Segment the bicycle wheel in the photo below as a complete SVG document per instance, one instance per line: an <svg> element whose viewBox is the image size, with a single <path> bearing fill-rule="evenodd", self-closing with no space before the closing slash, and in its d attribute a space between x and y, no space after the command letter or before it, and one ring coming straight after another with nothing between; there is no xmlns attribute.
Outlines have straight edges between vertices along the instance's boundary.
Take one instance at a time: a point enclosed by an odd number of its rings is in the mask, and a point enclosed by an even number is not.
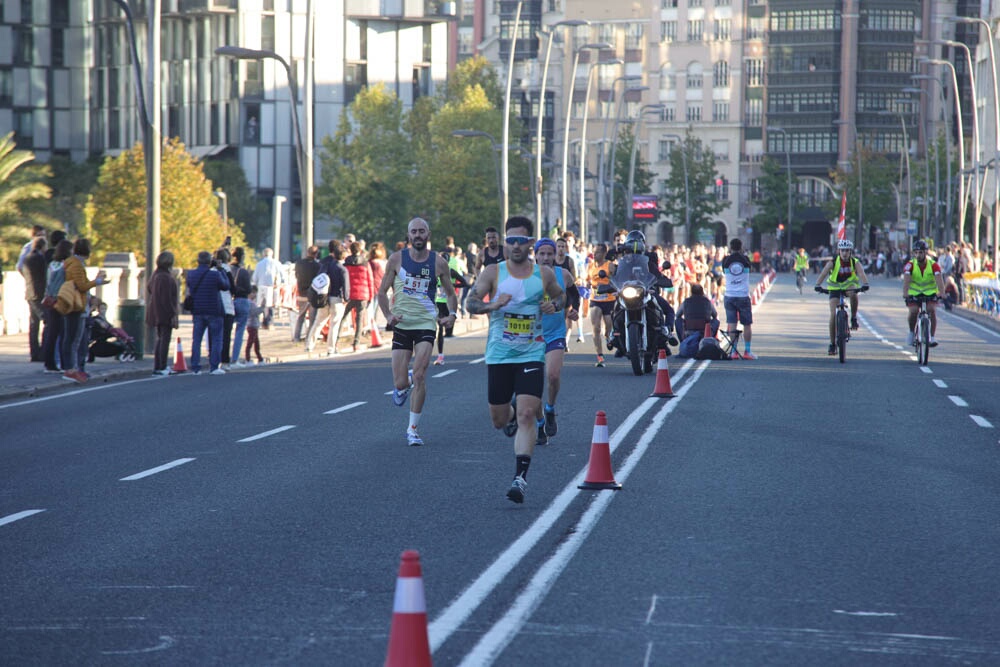
<svg viewBox="0 0 1000 667"><path fill-rule="evenodd" d="M836 321L836 337L838 349L838 354L840 363L845 363L846 357L846 345L848 338L848 317L846 311L838 309Z"/></svg>
<svg viewBox="0 0 1000 667"><path fill-rule="evenodd" d="M918 332L916 338L918 341L918 365L927 365L929 360L929 351L930 347L929 340L930 333L929 318L923 314L918 318Z"/></svg>

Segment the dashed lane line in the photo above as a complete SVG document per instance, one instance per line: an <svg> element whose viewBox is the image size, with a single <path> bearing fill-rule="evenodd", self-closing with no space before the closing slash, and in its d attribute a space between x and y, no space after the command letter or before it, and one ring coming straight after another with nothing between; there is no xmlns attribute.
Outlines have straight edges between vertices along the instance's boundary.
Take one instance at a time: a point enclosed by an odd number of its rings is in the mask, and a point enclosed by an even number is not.
<svg viewBox="0 0 1000 667"><path fill-rule="evenodd" d="M195 458L181 458L151 469L134 474L120 479L119 481L135 481L173 468L190 462L195 460Z"/></svg>
<svg viewBox="0 0 1000 667"><path fill-rule="evenodd" d="M360 402L355 402L324 412L324 414L330 415L335 414L349 410L366 404L366 401L358 401Z"/></svg>
<svg viewBox="0 0 1000 667"><path fill-rule="evenodd" d="M968 403L960 397L956 395L949 395L948 397L956 406L961 407L968 407Z"/></svg>
<svg viewBox="0 0 1000 667"><path fill-rule="evenodd" d="M986 428L994 428L993 424L988 420L981 416L977 415L970 415L970 417L975 423L981 427Z"/></svg>
<svg viewBox="0 0 1000 667"><path fill-rule="evenodd" d="M26 510L2 517L0 517L0 526L6 525L39 513L47 511L43 509L32 509L30 510Z"/></svg>
<svg viewBox="0 0 1000 667"><path fill-rule="evenodd" d="M243 443L250 442L262 439L278 433L292 429L296 427L295 425L285 425L280 427L251 436L237 441L239 443Z"/></svg>
<svg viewBox="0 0 1000 667"><path fill-rule="evenodd" d="M457 372L457 369L449 369L451 370L444 371L431 376L433 378L442 378Z"/></svg>
<svg viewBox="0 0 1000 667"><path fill-rule="evenodd" d="M947 388L948 386L945 381L939 379L935 379L934 378L933 383L940 388Z"/></svg>

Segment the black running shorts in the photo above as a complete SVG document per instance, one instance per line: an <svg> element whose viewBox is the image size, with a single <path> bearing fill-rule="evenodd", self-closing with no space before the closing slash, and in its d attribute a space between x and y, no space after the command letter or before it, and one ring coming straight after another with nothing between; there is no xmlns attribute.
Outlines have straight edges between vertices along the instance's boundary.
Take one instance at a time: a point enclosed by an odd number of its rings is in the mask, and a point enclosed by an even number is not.
<svg viewBox="0 0 1000 667"><path fill-rule="evenodd" d="M394 327L393 331L392 350L413 350L416 344L424 342L433 345L436 335L436 331L432 329L426 330L415 330L401 329Z"/></svg>
<svg viewBox="0 0 1000 667"><path fill-rule="evenodd" d="M525 363L497 364L488 365L488 401L490 405L502 405L510 402L514 395L528 395L541 398L544 385L544 362L529 362Z"/></svg>

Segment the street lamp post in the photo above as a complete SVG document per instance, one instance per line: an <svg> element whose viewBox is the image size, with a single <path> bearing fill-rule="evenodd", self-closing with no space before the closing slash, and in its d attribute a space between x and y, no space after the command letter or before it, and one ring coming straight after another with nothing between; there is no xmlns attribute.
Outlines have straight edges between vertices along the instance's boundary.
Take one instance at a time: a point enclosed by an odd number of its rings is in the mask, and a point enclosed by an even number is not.
<svg viewBox="0 0 1000 667"><path fill-rule="evenodd" d="M790 165L790 156L788 134L785 128L773 126L768 126L766 131L780 133L783 135L783 141L786 160L787 194L787 211L786 218L788 242L790 248L790 238L792 230L791 220L792 214L792 185Z"/></svg>
<svg viewBox="0 0 1000 667"><path fill-rule="evenodd" d="M567 104L564 127L562 173L563 185L562 189L561 212L563 223L568 228L568 193L569 189L568 178L569 134L576 74L579 63L580 53L585 50L611 49L612 45L608 43L587 43L575 50L572 68L569 75L570 87L566 96ZM581 222L581 239L585 239ZM588 70L588 82L589 80L589 68Z"/></svg>
<svg viewBox="0 0 1000 667"><path fill-rule="evenodd" d="M509 217L509 156L510 108L513 72L519 23L523 4L523 0L518 0L513 28L511 36L504 107L502 145L502 175L504 196L503 201L503 225Z"/></svg>
<svg viewBox="0 0 1000 667"><path fill-rule="evenodd" d="M219 199L222 208L222 212L221 216L225 226L228 230L228 209L227 194L221 189L216 189L214 192L215 196Z"/></svg>
<svg viewBox="0 0 1000 667"><path fill-rule="evenodd" d="M480 137L487 138L491 143L491 150L496 168L498 200L502 216L504 212L504 205L503 186L501 178L500 168L496 152L499 147L494 137L490 134L484 131L465 129L459 129L451 132L453 136L465 138L474 137ZM501 224L505 223L505 219L501 219Z"/></svg>
<svg viewBox="0 0 1000 667"><path fill-rule="evenodd" d="M906 175L906 217L907 225L912 217L911 204L911 175L909 151L909 138L904 115L901 113L885 109L878 112L879 115L892 116L898 116L900 120L901 124L904 145L900 157L900 182L899 186L902 190L902 172L905 163ZM897 215L902 215L899 203L897 203Z"/></svg>
<svg viewBox="0 0 1000 667"><path fill-rule="evenodd" d="M535 169L537 181L535 187L536 238L542 238L542 203L543 193L542 156L544 152L542 148L542 122L544 118L546 82L552 47L556 29L560 27L575 27L583 25L589 25L589 21L583 20L565 20L557 22L550 26L550 30L541 30L540 34L548 37L540 88L537 120L535 149L536 157L536 164ZM562 224L566 224L565 217Z"/></svg>
<svg viewBox="0 0 1000 667"><path fill-rule="evenodd" d="M273 222L272 227L274 256L278 257L280 252L281 238L281 223L282 217L281 212L282 204L288 200L282 195L275 195L273 198Z"/></svg>
<svg viewBox="0 0 1000 667"><path fill-rule="evenodd" d="M661 103L643 105L640 110L631 152L630 161L626 206L631 208L634 191L634 176L637 153L637 149L644 119L647 112L654 111L662 112L666 105Z"/></svg>
<svg viewBox="0 0 1000 667"><path fill-rule="evenodd" d="M962 144L964 133L959 88L954 64L947 60L941 59L922 59L917 62L946 66L951 74L956 111L958 140L959 172L959 241L964 241L964 227L967 210L967 204L965 190L965 180L964 176L965 168L964 148Z"/></svg>
<svg viewBox="0 0 1000 667"><path fill-rule="evenodd" d="M997 271L998 249L1000 234L1000 82L998 76L994 45L994 35L990 23L980 17L949 17L945 20L963 23L978 23L985 28L988 36L989 58L992 80L994 120L994 133L995 147L993 175L994 179L994 209L993 220L994 224L993 237L993 260L994 270Z"/></svg>
<svg viewBox="0 0 1000 667"><path fill-rule="evenodd" d="M929 164L929 155L927 149L926 127L924 128L925 136L925 140L924 144L925 150L924 156L925 172L924 186L923 207L924 208L922 224L918 230L918 237L924 237L924 229L928 228L929 204L929 183L930 179ZM925 92L923 89L914 87L906 87L900 91L904 93L921 95ZM920 127L925 126L921 122Z"/></svg>
<svg viewBox="0 0 1000 667"><path fill-rule="evenodd" d="M622 65L624 62L621 58L607 61L591 63L588 69L586 91L584 101L584 110L581 129L581 154L579 170L580 192L580 229L582 242L587 243L585 197L585 174L587 130L587 124L589 105L589 98L592 87L593 73L598 66Z"/></svg>
<svg viewBox="0 0 1000 667"><path fill-rule="evenodd" d="M946 153L945 157L946 171L945 205L945 215L943 221L940 212L940 200L941 196L940 179L940 158L935 147L935 207L934 218L938 228L938 242L945 242L944 229L944 219L950 222L952 211L951 204L952 200L950 184L952 179L951 168L951 147L950 140L951 134L950 129L949 114L944 114L945 130L945 142ZM927 80L937 84L939 92L939 99L943 107L946 100L944 86L939 78L928 74L912 75L912 80Z"/></svg>
<svg viewBox="0 0 1000 667"><path fill-rule="evenodd" d="M613 228L614 214L614 189L615 161L620 120L621 104L621 99L617 104L615 124L613 130L613 134L610 153L608 157L608 181L609 185L608 202L608 208L606 216L606 235L609 239ZM635 86L623 90L622 95L622 101L629 93L649 90L648 86Z"/></svg>
<svg viewBox="0 0 1000 667"><path fill-rule="evenodd" d="M607 166L609 161L607 148L609 141L607 135L611 116L615 115L617 120L617 111L620 107L620 99L615 93L618 82L641 81L641 75L627 75L618 77L613 80L610 90L611 94L610 104L614 106L614 110L609 109L609 113L604 114L604 120L602 133L601 148L599 154L600 158L598 166L598 181L597 202L599 218L599 223L602 227L602 231L607 222L608 183L607 178L608 170Z"/></svg>
<svg viewBox="0 0 1000 667"><path fill-rule="evenodd" d="M312 193L311 189L312 175L312 151L306 151L300 128L298 114L298 88L296 78L289 64L282 56L271 50L260 50L226 45L215 49L215 54L243 60L254 60L273 59L280 63L286 72L292 104L291 112L298 170L299 184L303 200L301 230L303 241L302 252L304 256L312 237ZM311 110L308 106L304 111L307 116L311 116ZM275 248L275 258L280 256ZM311 126L311 119L306 123Z"/></svg>
<svg viewBox="0 0 1000 667"><path fill-rule="evenodd" d="M665 134L664 137L676 139L680 149L684 173L685 195L685 225L686 243L691 244L690 204L689 177L686 156L686 146L681 136L676 134Z"/></svg>

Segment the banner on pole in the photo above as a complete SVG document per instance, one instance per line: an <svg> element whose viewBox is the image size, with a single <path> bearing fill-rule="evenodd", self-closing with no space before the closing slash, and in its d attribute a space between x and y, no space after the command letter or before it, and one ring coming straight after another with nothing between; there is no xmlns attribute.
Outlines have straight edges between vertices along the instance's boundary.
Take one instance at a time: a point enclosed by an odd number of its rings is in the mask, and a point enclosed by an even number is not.
<svg viewBox="0 0 1000 667"><path fill-rule="evenodd" d="M837 230L837 239L840 240L846 239L846 226L845 222L846 206L846 189L842 195L842 201Z"/></svg>

